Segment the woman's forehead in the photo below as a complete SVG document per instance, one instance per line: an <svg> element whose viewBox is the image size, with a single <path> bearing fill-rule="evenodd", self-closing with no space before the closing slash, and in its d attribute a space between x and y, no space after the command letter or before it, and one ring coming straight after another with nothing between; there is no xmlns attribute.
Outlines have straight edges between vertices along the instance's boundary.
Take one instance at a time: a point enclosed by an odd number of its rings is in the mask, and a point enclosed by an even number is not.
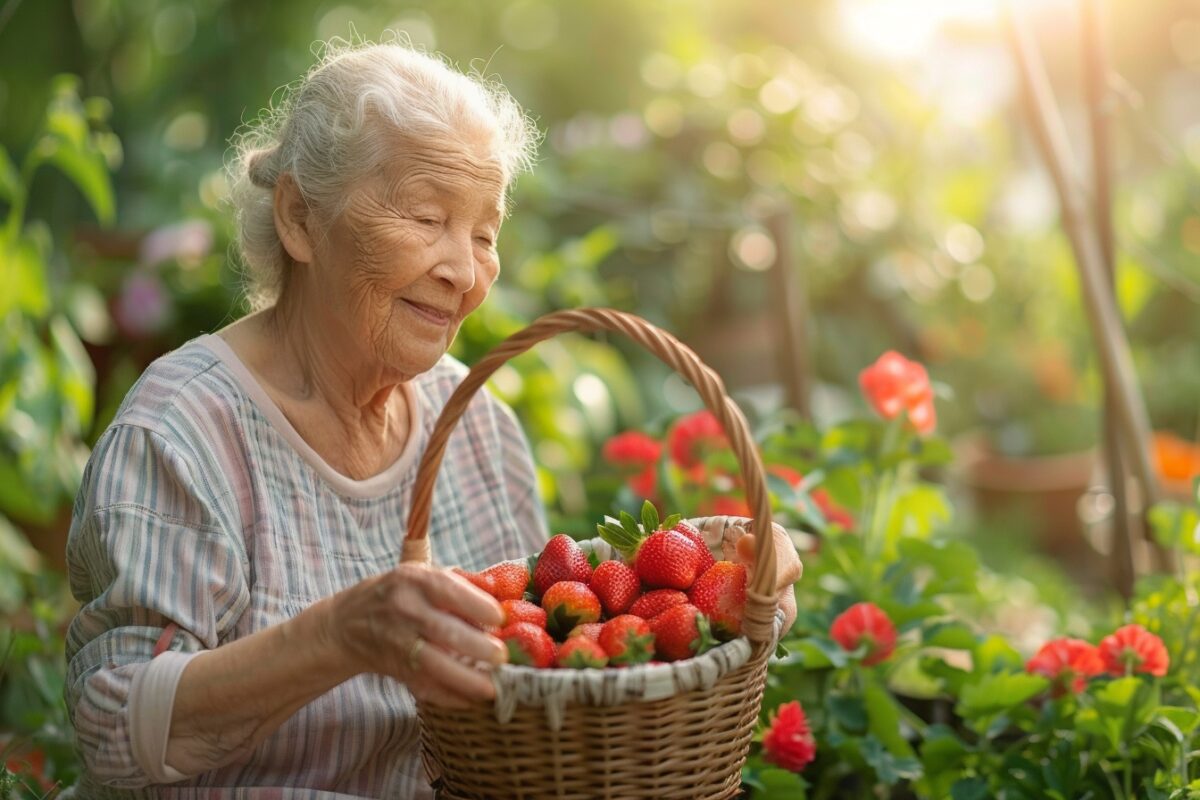
<svg viewBox="0 0 1200 800"><path fill-rule="evenodd" d="M502 211L505 181L499 162L482 151L461 146L445 145L435 147L405 148L381 165L380 175L390 195L399 199L418 200L446 199L456 202L482 203Z"/></svg>

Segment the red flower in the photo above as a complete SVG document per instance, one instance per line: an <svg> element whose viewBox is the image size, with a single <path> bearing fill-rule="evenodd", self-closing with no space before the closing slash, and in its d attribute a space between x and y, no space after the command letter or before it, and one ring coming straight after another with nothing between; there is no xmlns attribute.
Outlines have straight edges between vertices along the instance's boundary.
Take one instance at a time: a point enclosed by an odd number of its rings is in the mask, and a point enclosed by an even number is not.
<svg viewBox="0 0 1200 800"><path fill-rule="evenodd" d="M628 484L633 492L644 499L654 496L657 486L657 466L662 450L662 444L648 435L635 431L630 431L613 436L603 447L602 454L604 459L615 466L635 469L636 473L628 477Z"/></svg>
<svg viewBox="0 0 1200 800"><path fill-rule="evenodd" d="M832 500L827 491L822 488L816 488L809 495L822 512L827 523L837 525L844 530L853 530L856 524L853 515L849 511Z"/></svg>
<svg viewBox="0 0 1200 800"><path fill-rule="evenodd" d="M770 716L769 724L762 738L764 760L785 769L798 772L815 758L816 744L799 701L791 701L780 706Z"/></svg>
<svg viewBox="0 0 1200 800"><path fill-rule="evenodd" d="M1169 666L1169 655L1161 638L1149 632L1140 625L1131 624L1122 627L1102 640L1099 646L1099 654L1105 670L1113 675L1121 676L1134 672L1144 672L1157 677L1165 676Z"/></svg>
<svg viewBox="0 0 1200 800"><path fill-rule="evenodd" d="M680 419L671 430L668 437L668 446L672 460L679 466L685 469L694 468L702 462L706 452L727 448L729 443L721 425L712 413L705 409Z"/></svg>
<svg viewBox="0 0 1200 800"><path fill-rule="evenodd" d="M894 625L886 613L873 603L861 602L853 605L835 619L830 630L830 635L844 650L853 651L865 643L869 647L862 663L869 666L887 659L895 649L897 633Z"/></svg>
<svg viewBox="0 0 1200 800"><path fill-rule="evenodd" d="M725 496L713 497L710 503L701 506L707 516L719 516L752 517L753 513L746 501L740 498Z"/></svg>
<svg viewBox="0 0 1200 800"><path fill-rule="evenodd" d="M25 778L35 779L42 790L49 791L55 787L56 783L45 774L46 762L45 752L36 747L23 753L9 755L4 765L4 769L13 774Z"/></svg>
<svg viewBox="0 0 1200 800"><path fill-rule="evenodd" d="M932 433L936 426L936 414L933 402L933 392L926 370L921 364L907 359L896 351L887 351L875 363L861 372L859 376L860 386L865 396L880 416L888 420L894 419L904 411L910 423L918 433L925 435Z"/></svg>
<svg viewBox="0 0 1200 800"><path fill-rule="evenodd" d="M1104 664L1096 647L1085 641L1072 638L1063 637L1046 642L1026 664L1027 672L1041 675L1053 681L1052 695L1057 696L1065 694L1068 689L1076 693L1084 689L1089 678L1104 672Z"/></svg>

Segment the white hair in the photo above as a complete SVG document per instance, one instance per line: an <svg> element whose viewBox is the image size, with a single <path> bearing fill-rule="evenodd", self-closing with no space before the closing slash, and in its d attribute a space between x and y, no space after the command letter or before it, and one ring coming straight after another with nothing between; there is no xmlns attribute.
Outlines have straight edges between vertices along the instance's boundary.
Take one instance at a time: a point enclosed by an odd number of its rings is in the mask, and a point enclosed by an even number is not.
<svg viewBox="0 0 1200 800"><path fill-rule="evenodd" d="M321 57L303 78L283 89L282 99L238 132L233 139L234 155L227 168L241 258L246 270L248 299L254 310L274 305L285 287L290 260L275 230L273 202L275 186L282 172L291 174L306 202L321 221L331 221L345 208L349 186L395 156L397 138L418 147L423 143L485 141L503 176L505 195L518 173L530 168L539 136L536 127L503 86L478 74L462 74L441 57L423 53L400 41L351 44L337 38L321 46Z"/></svg>

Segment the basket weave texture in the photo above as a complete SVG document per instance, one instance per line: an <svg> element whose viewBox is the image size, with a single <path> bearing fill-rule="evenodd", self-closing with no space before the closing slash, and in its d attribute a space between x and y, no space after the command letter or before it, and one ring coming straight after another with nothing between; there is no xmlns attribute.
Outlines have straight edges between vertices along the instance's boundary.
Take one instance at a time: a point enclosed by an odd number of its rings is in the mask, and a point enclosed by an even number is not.
<svg viewBox="0 0 1200 800"><path fill-rule="evenodd" d="M657 699L629 699L628 692L589 692L615 670L532 670L507 666L498 668L498 701L455 711L423 703L419 707L424 764L440 799L446 800L674 798L695 800L736 797L742 770L760 710L768 659L778 638L774 584L776 570L769 501L761 462L742 412L727 395L719 377L682 343L639 317L608 309L579 309L548 314L507 339L473 367L447 403L434 428L418 469L403 560L429 562L427 531L436 476L449 436L474 394L500 365L545 339L566 331L612 331L626 334L689 380L724 428L737 457L754 521L719 518L704 521L710 531L715 520L756 530L756 561L748 583L743 638L708 654L671 665L626 668L620 682L636 684L653 670L706 675L700 686L683 680L671 695ZM526 695L561 697L564 687L587 702L556 703L552 713L547 701L501 704L501 685L535 689Z"/></svg>

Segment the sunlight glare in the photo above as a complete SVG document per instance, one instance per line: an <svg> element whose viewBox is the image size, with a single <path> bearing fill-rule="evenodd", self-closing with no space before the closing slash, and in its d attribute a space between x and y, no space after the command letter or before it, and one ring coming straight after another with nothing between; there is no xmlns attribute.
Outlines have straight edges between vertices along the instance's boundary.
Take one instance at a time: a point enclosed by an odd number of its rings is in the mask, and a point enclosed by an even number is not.
<svg viewBox="0 0 1200 800"><path fill-rule="evenodd" d="M869 53L887 59L902 60L919 56L932 43L942 27L949 23L984 26L992 26L999 21L1005 0L841 0L838 10L839 22L851 43ZM1014 6L1042 7L1047 4L1046 0L1007 0Z"/></svg>

